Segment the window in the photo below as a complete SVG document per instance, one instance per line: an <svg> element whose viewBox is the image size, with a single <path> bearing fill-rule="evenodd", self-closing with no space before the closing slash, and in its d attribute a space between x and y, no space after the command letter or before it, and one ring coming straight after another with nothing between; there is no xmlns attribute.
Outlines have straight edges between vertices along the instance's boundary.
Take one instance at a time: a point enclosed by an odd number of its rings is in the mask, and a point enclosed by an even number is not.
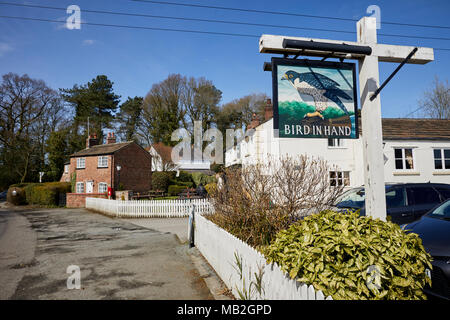
<svg viewBox="0 0 450 320"><path fill-rule="evenodd" d="M431 187L416 187L412 188L407 188L412 191L413 204L417 205L439 203L440 203L440 201L439 194ZM408 197L411 197L411 192L408 192Z"/></svg>
<svg viewBox="0 0 450 320"><path fill-rule="evenodd" d="M444 200L450 199L450 189L438 187L438 188L435 189L439 192L443 199Z"/></svg>
<svg viewBox="0 0 450 320"><path fill-rule="evenodd" d="M98 193L106 193L108 188L106 183L105 183L102 182L98 184Z"/></svg>
<svg viewBox="0 0 450 320"><path fill-rule="evenodd" d="M84 183L82 182L77 182L76 185L76 193L84 193Z"/></svg>
<svg viewBox="0 0 450 320"><path fill-rule="evenodd" d="M410 170L414 169L413 153L413 149L411 148L396 148L394 149L395 159L395 169L400 170Z"/></svg>
<svg viewBox="0 0 450 320"><path fill-rule="evenodd" d="M77 164L76 168L79 169L85 168L85 158L77 158Z"/></svg>
<svg viewBox="0 0 450 320"><path fill-rule="evenodd" d="M69 171L69 165L65 165L64 168L64 173L68 173Z"/></svg>
<svg viewBox="0 0 450 320"><path fill-rule="evenodd" d="M340 185L348 186L350 185L349 180L349 171L330 171L330 186L342 186Z"/></svg>
<svg viewBox="0 0 450 320"><path fill-rule="evenodd" d="M98 159L98 167L100 167L104 168L108 167L108 157L106 156L99 156Z"/></svg>
<svg viewBox="0 0 450 320"><path fill-rule="evenodd" d="M342 147L343 145L343 140L338 138L329 138L328 141L328 147Z"/></svg>
<svg viewBox="0 0 450 320"><path fill-rule="evenodd" d="M433 150L434 154L434 166L436 170L446 169L450 169L450 149L435 149Z"/></svg>
<svg viewBox="0 0 450 320"><path fill-rule="evenodd" d="M402 188L398 188L387 191L386 192L386 204L387 208L393 208L402 207L406 205L405 200L404 189Z"/></svg>

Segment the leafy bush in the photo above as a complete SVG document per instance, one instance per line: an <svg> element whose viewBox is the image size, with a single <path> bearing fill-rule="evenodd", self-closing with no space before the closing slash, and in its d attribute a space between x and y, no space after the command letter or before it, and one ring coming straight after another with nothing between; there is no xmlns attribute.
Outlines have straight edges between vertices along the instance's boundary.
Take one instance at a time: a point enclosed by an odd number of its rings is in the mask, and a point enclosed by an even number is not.
<svg viewBox="0 0 450 320"><path fill-rule="evenodd" d="M155 190L160 190L166 192L167 192L168 188L170 184L170 180L173 179L173 174L170 172L153 172L152 175L152 189Z"/></svg>
<svg viewBox="0 0 450 320"><path fill-rule="evenodd" d="M7 193L7 202L8 202L15 205L21 205L26 204L26 196L24 188L18 187L10 186ZM14 197L12 193L14 189L16 191L16 195Z"/></svg>
<svg viewBox="0 0 450 320"><path fill-rule="evenodd" d="M209 183L205 185L205 188L208 194L209 195L213 195L217 190L217 183Z"/></svg>
<svg viewBox="0 0 450 320"><path fill-rule="evenodd" d="M16 205L31 204L35 204L47 206L54 206L58 205L59 199L59 194L71 192L71 184L67 182L49 182L45 183L28 183L16 184L22 187L14 187L14 185L9 188L7 196L7 201ZM14 188L17 192L17 196L12 196L12 191Z"/></svg>
<svg viewBox="0 0 450 320"><path fill-rule="evenodd" d="M186 189L186 186L174 185L170 185L168 188L168 195L171 196L176 196L184 190Z"/></svg>
<svg viewBox="0 0 450 320"><path fill-rule="evenodd" d="M195 184L191 181L187 182L189 181L183 182L185 181L179 181L174 179L170 179L170 185L177 185L184 186L190 188L192 188L194 185Z"/></svg>
<svg viewBox="0 0 450 320"><path fill-rule="evenodd" d="M31 197L30 201L27 201L32 204L37 204L47 206L54 206L58 205L58 196L57 187L53 186L37 185L32 188Z"/></svg>
<svg viewBox="0 0 450 320"><path fill-rule="evenodd" d="M174 178L175 180L183 182L193 182L193 181L191 173L184 171L180 171L179 174L179 176Z"/></svg>
<svg viewBox="0 0 450 320"><path fill-rule="evenodd" d="M421 239L414 233L407 234L396 224L369 217L359 217L359 212L345 213L339 213L327 210L318 214L312 215L292 225L286 230L280 231L273 242L269 246L262 249L269 262L276 262L290 277L307 284L312 284L316 290L320 290L334 299L427 299L421 289L427 284L431 284L431 280L426 275L425 270L432 267L430 262L431 258L422 245ZM370 272L375 270L375 275Z"/></svg>
<svg viewBox="0 0 450 320"><path fill-rule="evenodd" d="M197 172L196 172L192 174L192 178L196 186L199 186L201 183L203 186L209 183L217 182L215 177L214 176L210 176L203 173Z"/></svg>

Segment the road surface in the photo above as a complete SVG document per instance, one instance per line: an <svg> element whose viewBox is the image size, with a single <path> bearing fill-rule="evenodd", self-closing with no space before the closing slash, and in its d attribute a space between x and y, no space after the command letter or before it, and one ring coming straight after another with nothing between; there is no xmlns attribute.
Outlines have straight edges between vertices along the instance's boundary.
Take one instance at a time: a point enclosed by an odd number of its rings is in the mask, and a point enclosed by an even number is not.
<svg viewBox="0 0 450 320"><path fill-rule="evenodd" d="M118 219L113 219L81 209L26 209L14 210L3 207L0 211L0 293L0 299L214 299L204 280L208 275L200 275L196 267L186 244L182 244L175 234L146 228ZM73 274L67 272L68 266L78 266L80 270L80 289L67 289L68 278ZM76 283L71 279L70 284Z"/></svg>

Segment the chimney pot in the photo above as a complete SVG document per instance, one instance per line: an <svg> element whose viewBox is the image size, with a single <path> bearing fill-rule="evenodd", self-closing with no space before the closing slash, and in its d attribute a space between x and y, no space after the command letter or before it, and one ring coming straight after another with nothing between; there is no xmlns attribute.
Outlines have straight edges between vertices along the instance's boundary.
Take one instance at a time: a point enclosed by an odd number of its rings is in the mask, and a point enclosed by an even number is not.
<svg viewBox="0 0 450 320"><path fill-rule="evenodd" d="M114 132L109 132L107 136L106 143L107 144L116 143L116 137L114 136Z"/></svg>

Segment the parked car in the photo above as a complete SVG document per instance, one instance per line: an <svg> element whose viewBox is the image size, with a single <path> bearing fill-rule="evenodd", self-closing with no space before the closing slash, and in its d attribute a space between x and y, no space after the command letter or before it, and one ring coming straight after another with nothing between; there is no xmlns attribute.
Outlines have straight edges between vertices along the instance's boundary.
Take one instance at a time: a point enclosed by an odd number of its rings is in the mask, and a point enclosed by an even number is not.
<svg viewBox="0 0 450 320"><path fill-rule="evenodd" d="M400 183L398 184L386 184L386 199L387 215L391 217L391 221L398 224L403 224L412 222L419 219L432 208L450 198L450 184L426 183ZM365 192L363 186L349 190L341 196L337 202L336 207L340 209L360 209L361 215L365 215Z"/></svg>
<svg viewBox="0 0 450 320"><path fill-rule="evenodd" d="M6 190L2 192L0 192L0 201L6 201L7 195L7 190Z"/></svg>
<svg viewBox="0 0 450 320"><path fill-rule="evenodd" d="M450 199L444 203L438 206L425 215L420 219L410 224L402 225L403 229L408 232L413 232L419 235L422 240L423 245L426 250L433 258L432 264L433 268L431 272L432 286L427 286L424 290L426 294L449 300L450 300Z"/></svg>

